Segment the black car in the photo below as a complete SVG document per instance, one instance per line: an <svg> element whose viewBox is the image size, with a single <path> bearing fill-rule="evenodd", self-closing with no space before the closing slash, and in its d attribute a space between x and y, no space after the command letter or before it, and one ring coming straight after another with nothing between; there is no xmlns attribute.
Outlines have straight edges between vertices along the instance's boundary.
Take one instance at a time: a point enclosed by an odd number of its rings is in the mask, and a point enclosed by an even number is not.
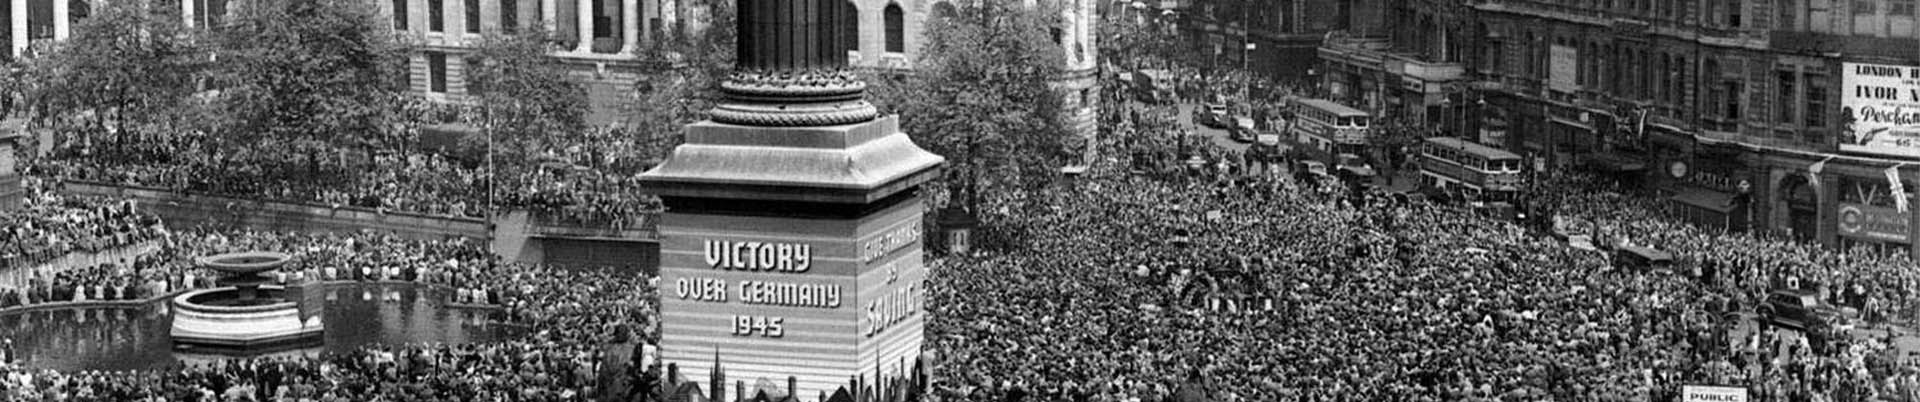
<svg viewBox="0 0 1920 402"><path fill-rule="evenodd" d="M1842 315L1837 308L1823 304L1820 300L1816 292L1804 290L1783 290L1772 291L1757 310L1760 320L1772 324L1805 330L1829 327Z"/></svg>

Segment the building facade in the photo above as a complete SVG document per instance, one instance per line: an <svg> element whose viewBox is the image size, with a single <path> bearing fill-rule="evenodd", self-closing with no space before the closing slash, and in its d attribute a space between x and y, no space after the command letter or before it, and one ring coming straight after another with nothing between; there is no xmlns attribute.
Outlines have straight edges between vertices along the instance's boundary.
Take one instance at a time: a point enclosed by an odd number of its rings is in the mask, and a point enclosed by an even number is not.
<svg viewBox="0 0 1920 402"><path fill-rule="evenodd" d="M409 47L409 82L413 93L438 102L468 102L472 97L466 55L474 51L485 34L511 31L538 24L553 32L558 42L551 56L565 62L586 87L592 109L587 119L597 126L624 122L623 112L634 100L634 86L650 69L641 52L651 51L651 44L676 32L691 33L711 25L707 5L716 0L372 0L386 21ZM844 5L853 8L858 24L847 26L850 65L864 68L911 69L921 43L923 22L955 11L956 0L846 0ZM1096 25L1098 18L1095 0L1043 0L1055 2L1062 13L1052 34L1067 56L1065 69L1056 85L1064 94L1070 125L1088 139L1096 133L1097 61ZM22 55L36 44L44 45L68 37L73 22L85 17L97 0L6 0L2 21L8 21L10 29L0 31L11 48L10 57ZM189 25L206 26L219 20L232 5L226 0L152 0L179 3L180 13Z"/></svg>
<svg viewBox="0 0 1920 402"><path fill-rule="evenodd" d="M1920 221L1911 207L1914 175L1920 171L1920 59L1920 25L1916 25L1916 0L1478 0L1474 1L1394 0L1387 9L1388 24L1414 28L1367 40L1330 41L1319 51L1328 71L1322 83L1345 101L1364 105L1377 98L1384 115L1411 115L1531 158L1540 170L1582 168L1661 192L1683 216L1707 226L1768 232L1839 247L1866 246L1918 252L1910 230Z"/></svg>
<svg viewBox="0 0 1920 402"><path fill-rule="evenodd" d="M1316 50L1329 34L1360 36L1382 35L1386 32L1383 22L1386 0L1164 0L1147 4L1173 13L1167 14L1178 21L1182 38L1206 57L1205 64L1226 69L1243 69L1278 80L1310 80L1319 73L1315 68Z"/></svg>

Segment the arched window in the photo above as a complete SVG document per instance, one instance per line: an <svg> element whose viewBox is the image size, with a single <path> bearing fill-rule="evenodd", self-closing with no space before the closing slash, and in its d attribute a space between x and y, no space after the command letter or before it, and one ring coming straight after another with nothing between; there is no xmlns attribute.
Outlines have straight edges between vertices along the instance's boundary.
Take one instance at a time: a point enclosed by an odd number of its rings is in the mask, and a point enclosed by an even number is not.
<svg viewBox="0 0 1920 402"><path fill-rule="evenodd" d="M904 53L905 49L904 40L904 12L899 4L890 2L884 10L885 42L885 51L892 53Z"/></svg>
<svg viewBox="0 0 1920 402"><path fill-rule="evenodd" d="M841 34L841 38L844 43L845 48L850 51L859 51L861 38L860 33L860 29L861 23L860 12L856 4L852 0L848 0L841 3L845 9L844 14L851 23L841 25L842 30Z"/></svg>
<svg viewBox="0 0 1920 402"><path fill-rule="evenodd" d="M85 0L70 0L69 7L70 22L78 22L88 18L91 14L91 4Z"/></svg>
<svg viewBox="0 0 1920 402"><path fill-rule="evenodd" d="M935 3L932 7L932 15L939 21L947 21L957 16L957 11L950 3L943 1Z"/></svg>

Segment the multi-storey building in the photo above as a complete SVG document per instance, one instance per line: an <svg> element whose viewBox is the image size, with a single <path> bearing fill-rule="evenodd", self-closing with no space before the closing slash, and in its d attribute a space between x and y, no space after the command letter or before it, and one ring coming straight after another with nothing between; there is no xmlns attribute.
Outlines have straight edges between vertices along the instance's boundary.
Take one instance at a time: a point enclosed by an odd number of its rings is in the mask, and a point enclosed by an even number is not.
<svg viewBox="0 0 1920 402"><path fill-rule="evenodd" d="M1317 72L1313 71L1316 49L1329 34L1368 36L1384 33L1381 16L1386 0L1164 0L1144 3L1173 13L1167 15L1177 21L1183 37L1206 57L1205 64L1222 68L1247 70L1276 79L1305 79Z"/></svg>
<svg viewBox="0 0 1920 402"><path fill-rule="evenodd" d="M708 23L707 2L732 0L371 0L396 32L411 46L409 65L412 91L429 99L450 102L464 101L470 93L464 55L473 51L484 34L515 30L539 23L559 39L552 56L566 62L585 84L594 109L589 118L596 123L620 122L619 112L632 98L633 85L648 71L641 55L652 43L673 33L703 29ZM922 21L955 10L952 0L848 0L859 23L847 26L849 57L855 66L874 68L909 68L920 46ZM1073 121L1086 134L1093 133L1094 111L1091 100L1097 67L1094 34L1094 0L1052 0L1063 2L1059 27L1052 33L1069 57L1060 85L1067 94ZM85 17L95 0L10 0L0 6L10 29L0 31L11 48L8 57L24 53L32 43L62 40L70 34L72 22ZM180 3L180 15L191 25L205 26L220 18L232 4L227 0L165 0Z"/></svg>
<svg viewBox="0 0 1920 402"><path fill-rule="evenodd" d="M1533 158L1539 170L1584 167L1659 191L1695 222L1714 226L1772 232L1833 246L1865 245L1919 252L1910 230L1920 222L1912 207L1912 178L1920 169L1920 32L1914 0L1394 0L1388 10L1389 25L1411 28L1376 40L1331 41L1320 49L1329 73L1323 81L1335 95L1389 114L1410 115Z"/></svg>

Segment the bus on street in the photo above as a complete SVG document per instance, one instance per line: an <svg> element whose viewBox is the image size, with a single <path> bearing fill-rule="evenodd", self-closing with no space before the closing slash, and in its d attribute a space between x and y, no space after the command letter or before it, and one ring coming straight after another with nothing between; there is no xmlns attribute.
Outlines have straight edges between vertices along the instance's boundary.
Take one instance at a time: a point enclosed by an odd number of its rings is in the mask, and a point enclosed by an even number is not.
<svg viewBox="0 0 1920 402"><path fill-rule="evenodd" d="M1473 142L1451 137L1434 137L1424 140L1417 154L1422 190L1432 196L1485 204L1496 203L1512 203L1523 182L1523 159L1519 155Z"/></svg>

